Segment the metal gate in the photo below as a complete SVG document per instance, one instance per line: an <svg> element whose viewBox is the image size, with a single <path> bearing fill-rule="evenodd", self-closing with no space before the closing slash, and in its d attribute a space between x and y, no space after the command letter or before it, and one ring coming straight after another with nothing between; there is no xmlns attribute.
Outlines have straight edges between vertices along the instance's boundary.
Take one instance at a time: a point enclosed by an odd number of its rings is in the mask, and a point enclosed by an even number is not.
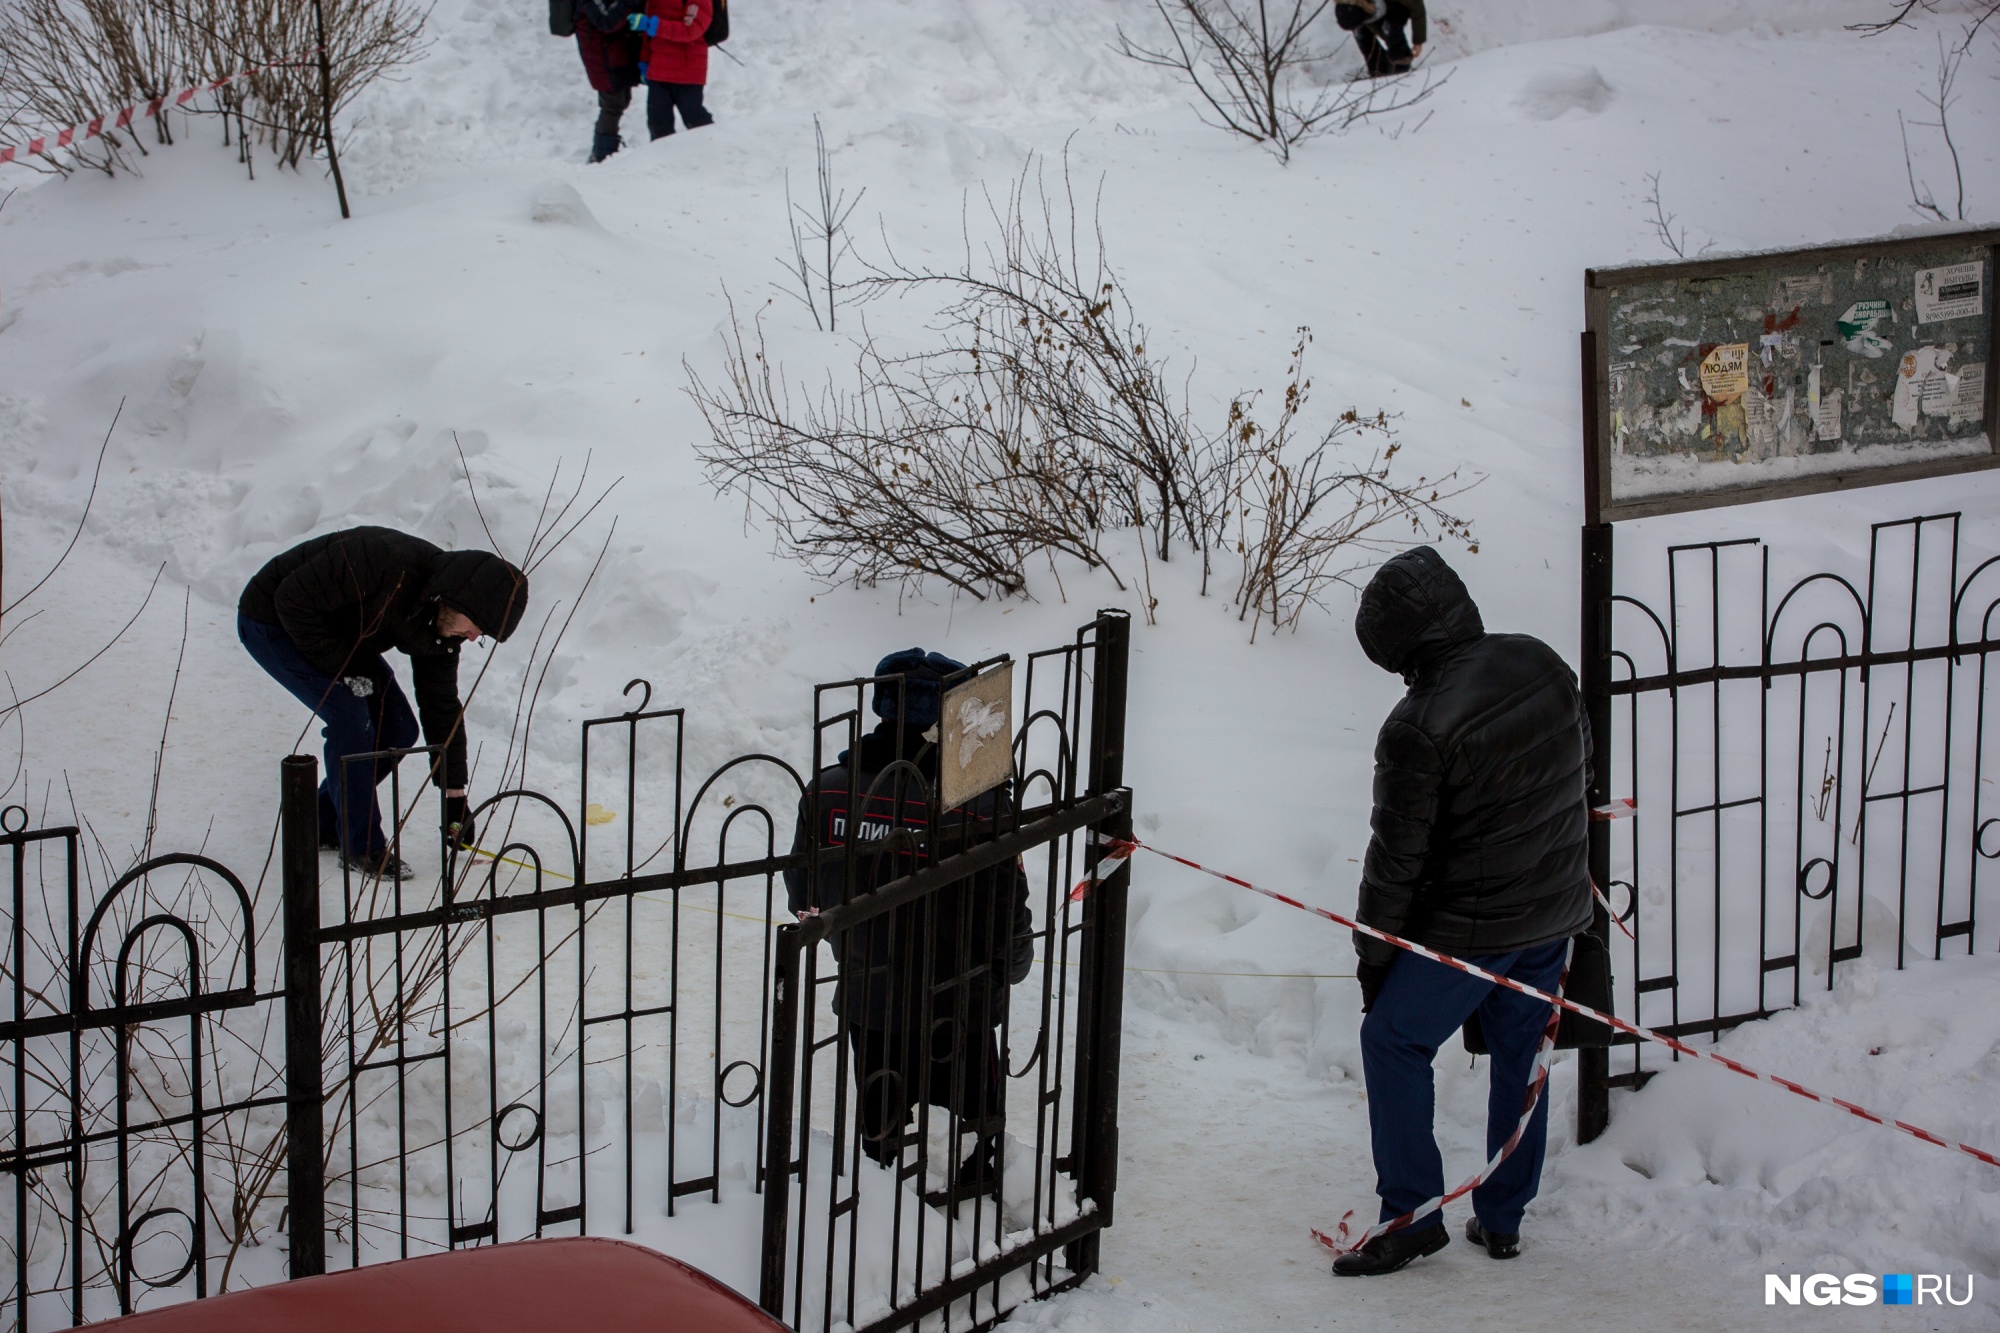
<svg viewBox="0 0 2000 1333"><path fill-rule="evenodd" d="M802 837L796 873L816 885L824 864L843 891L779 930L767 1135L778 1171L765 1197L761 1304L798 1330L985 1329L1022 1302L1075 1284L1097 1267L1099 1232L1112 1222L1117 1160L1117 1099L1127 868L1095 881L1096 835L1130 837L1130 798L1122 777L1129 619L1106 611L1068 646L1026 658L1023 720L1013 738L1015 781L1000 801L954 807L916 765L894 764L865 789L842 779L828 838ZM978 946L979 909L1002 879L1034 903L1033 959L1020 985L989 983L996 950ZM861 739L868 680L819 688L815 712L814 771L844 776ZM907 1012L872 1030L863 1014L877 983L908 988ZM911 1107L914 1131L867 1124L871 1097ZM896 858L898 874L860 877L865 839L874 859ZM900 1040L918 1055L886 1059L869 1044ZM967 1014L995 991L1007 993L997 1013Z"/></svg>

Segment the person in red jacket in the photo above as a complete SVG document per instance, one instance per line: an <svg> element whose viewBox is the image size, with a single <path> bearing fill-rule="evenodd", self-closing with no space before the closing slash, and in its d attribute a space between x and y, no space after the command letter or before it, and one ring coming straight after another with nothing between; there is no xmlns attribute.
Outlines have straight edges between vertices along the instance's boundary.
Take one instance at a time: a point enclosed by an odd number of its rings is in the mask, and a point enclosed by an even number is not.
<svg viewBox="0 0 2000 1333"><path fill-rule="evenodd" d="M647 35L642 73L648 84L647 120L650 137L656 139L675 132L674 115L677 108L682 121L689 130L711 124L714 119L702 103L709 57L705 37L714 15L714 0L649 0L644 30Z"/></svg>

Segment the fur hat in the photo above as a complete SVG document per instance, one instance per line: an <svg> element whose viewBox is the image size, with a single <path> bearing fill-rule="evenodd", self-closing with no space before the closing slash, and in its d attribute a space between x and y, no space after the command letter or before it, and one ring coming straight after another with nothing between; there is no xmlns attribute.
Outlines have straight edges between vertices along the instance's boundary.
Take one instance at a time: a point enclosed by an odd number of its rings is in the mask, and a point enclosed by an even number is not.
<svg viewBox="0 0 2000 1333"><path fill-rule="evenodd" d="M967 669L965 664L941 654L914 647L889 654L878 663L874 674L878 677L873 694L873 710L878 716L892 721L897 718L900 704L904 726L917 732L925 731L938 723L941 712L942 681Z"/></svg>

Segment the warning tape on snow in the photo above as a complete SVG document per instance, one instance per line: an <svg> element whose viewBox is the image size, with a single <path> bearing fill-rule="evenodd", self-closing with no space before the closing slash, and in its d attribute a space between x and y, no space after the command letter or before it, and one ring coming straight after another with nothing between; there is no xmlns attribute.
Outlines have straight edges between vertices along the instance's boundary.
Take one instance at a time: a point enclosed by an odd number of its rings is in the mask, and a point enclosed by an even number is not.
<svg viewBox="0 0 2000 1333"><path fill-rule="evenodd" d="M157 96L144 103L136 103L71 126L54 134L35 137L25 144L0 147L0 165L38 155L51 154L78 141L99 137L108 130L127 128L135 118L155 117L170 105L176 108L183 106L193 98L218 89L254 73L297 63L297 56L245 68L222 78L190 87L175 94Z"/></svg>
<svg viewBox="0 0 2000 1333"><path fill-rule="evenodd" d="M1926 1129L1810 1088L1787 1078L1760 1071L1712 1050L1703 1050L1666 1035L1581 1004L1559 994L1552 994L1335 913L1136 840L1106 840L1107 853L1099 865L1128 858L1137 850L1144 850L1225 882L1310 913L1393 946L1607 1026L1615 1030L1663 1046L1689 1058L1710 1062L1750 1079L1768 1083L1806 1099L1841 1110L1864 1121L1891 1128L1929 1144L1958 1152L1990 1165L2000 1168L2000 1156L1973 1146L1945 1138Z"/></svg>

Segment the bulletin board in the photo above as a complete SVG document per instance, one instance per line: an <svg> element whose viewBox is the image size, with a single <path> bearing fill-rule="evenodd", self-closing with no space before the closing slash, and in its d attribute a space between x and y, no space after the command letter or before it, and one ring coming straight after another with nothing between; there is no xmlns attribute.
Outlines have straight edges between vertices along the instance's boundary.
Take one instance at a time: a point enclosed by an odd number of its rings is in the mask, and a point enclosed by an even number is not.
<svg viewBox="0 0 2000 1333"><path fill-rule="evenodd" d="M1586 505L1590 524L1999 466L1992 427L2000 399L2000 359L1996 359L1994 281L2000 254L2000 230L1962 230L1862 243L1586 271Z"/></svg>

